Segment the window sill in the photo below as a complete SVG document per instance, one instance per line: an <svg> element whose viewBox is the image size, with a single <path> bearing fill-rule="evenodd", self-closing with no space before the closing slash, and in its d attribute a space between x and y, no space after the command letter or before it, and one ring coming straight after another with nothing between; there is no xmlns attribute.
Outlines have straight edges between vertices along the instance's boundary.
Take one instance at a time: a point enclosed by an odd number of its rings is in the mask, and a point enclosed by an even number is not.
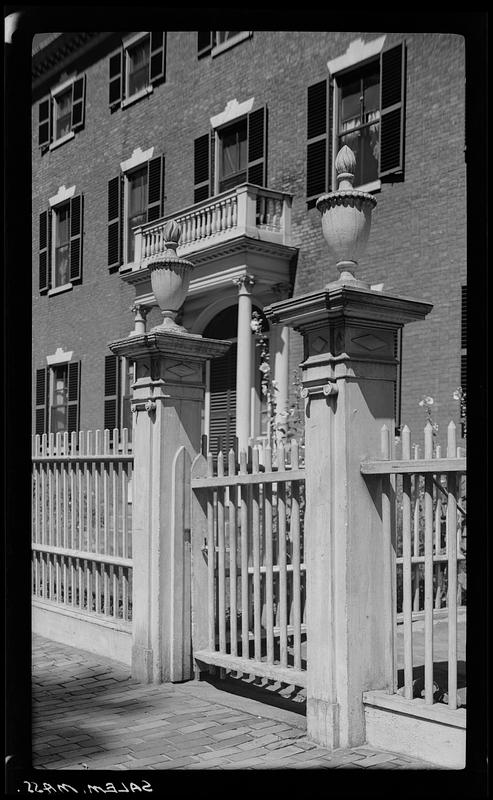
<svg viewBox="0 0 493 800"><path fill-rule="evenodd" d="M70 131L69 133L57 140L56 140L49 145L49 150L51 151L64 144L68 141L76 137L74 131Z"/></svg>
<svg viewBox="0 0 493 800"><path fill-rule="evenodd" d="M381 190L381 179L376 180L363 185L354 187L357 191L368 192L368 193Z"/></svg>
<svg viewBox="0 0 493 800"><path fill-rule="evenodd" d="M60 294L70 290L74 287L72 283L68 283L61 286L55 288L48 291L48 296L52 296Z"/></svg>
<svg viewBox="0 0 493 800"><path fill-rule="evenodd" d="M233 47L237 44L251 37L252 35L252 31L241 31L237 36L226 41L214 47L211 52L211 56L214 57L227 50Z"/></svg>
<svg viewBox="0 0 493 800"><path fill-rule="evenodd" d="M124 108L136 102L146 96L150 95L153 91L153 87L151 84L128 98L124 99L121 103L121 107Z"/></svg>

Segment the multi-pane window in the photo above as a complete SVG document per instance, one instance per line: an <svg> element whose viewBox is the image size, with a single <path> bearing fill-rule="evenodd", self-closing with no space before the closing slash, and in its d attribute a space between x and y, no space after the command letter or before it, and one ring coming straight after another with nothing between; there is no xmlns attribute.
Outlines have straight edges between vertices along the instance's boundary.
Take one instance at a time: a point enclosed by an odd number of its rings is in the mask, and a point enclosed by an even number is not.
<svg viewBox="0 0 493 800"><path fill-rule="evenodd" d="M54 210L55 231L54 242L54 255L53 288L59 287L69 283L70 265L70 203L65 203Z"/></svg>
<svg viewBox="0 0 493 800"><path fill-rule="evenodd" d="M219 133L220 155L219 191L225 191L237 185L246 181L247 173L247 121L245 119L235 125L227 127Z"/></svg>
<svg viewBox="0 0 493 800"><path fill-rule="evenodd" d="M105 359L104 392L104 428L111 431L115 428L128 430L129 442L132 437L132 422L131 407L132 385L135 379L135 363L124 357L118 357L114 355L107 355Z"/></svg>
<svg viewBox="0 0 493 800"><path fill-rule="evenodd" d="M344 145L349 146L354 152L356 156L356 171L354 185L358 186L373 182L378 178L379 168L380 120L380 67L378 62L374 62L356 73L352 72L345 78L341 78L339 85L338 132L337 151Z"/></svg>
<svg viewBox="0 0 493 800"><path fill-rule="evenodd" d="M64 364L56 367L51 371L52 385L52 389L50 409L51 420L50 421L50 432L55 433L67 431L68 411L68 365Z"/></svg>
<svg viewBox="0 0 493 800"><path fill-rule="evenodd" d="M51 147L55 147L73 136L75 132L84 127L85 111L85 76L83 75L63 85L60 89L54 88L50 95L41 100L38 106L38 143L43 152Z"/></svg>
<svg viewBox="0 0 493 800"><path fill-rule="evenodd" d="M72 86L70 88L62 92L54 98L55 137L58 140L69 133L71 129L72 107Z"/></svg>
<svg viewBox="0 0 493 800"><path fill-rule="evenodd" d="M121 44L120 48L109 57L109 105L112 110L125 106L127 101L131 102L152 92L154 86L165 80L166 44L166 37L165 32L142 32L134 35Z"/></svg>
<svg viewBox="0 0 493 800"><path fill-rule="evenodd" d="M127 97L134 95L145 88L149 82L150 39L146 38L127 50Z"/></svg>
<svg viewBox="0 0 493 800"><path fill-rule="evenodd" d="M199 59L210 52L213 56L251 37L252 31L199 31L197 35L197 50Z"/></svg>
<svg viewBox="0 0 493 800"><path fill-rule="evenodd" d="M148 192L148 170L147 163L144 167L132 173L127 176L127 201L128 205L127 222L127 261L132 263L134 258L135 240L132 228L147 223Z"/></svg>

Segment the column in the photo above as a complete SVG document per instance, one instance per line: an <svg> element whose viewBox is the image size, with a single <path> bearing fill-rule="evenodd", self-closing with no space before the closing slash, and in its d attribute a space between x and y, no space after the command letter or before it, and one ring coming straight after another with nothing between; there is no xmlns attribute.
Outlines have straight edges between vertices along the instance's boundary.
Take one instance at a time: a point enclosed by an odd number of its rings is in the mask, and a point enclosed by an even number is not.
<svg viewBox="0 0 493 800"><path fill-rule="evenodd" d="M276 403L276 429L286 429L287 417L289 405L289 327L272 323L270 331L270 350L273 373L272 377L275 382L276 390L274 394ZM290 283L280 283L272 287L275 294L280 300L287 297L290 289Z"/></svg>
<svg viewBox="0 0 493 800"><path fill-rule="evenodd" d="M329 748L361 745L365 740L363 692L372 689L390 689L393 681L393 648L392 579L395 555L392 541L386 540L383 530L379 497L374 485L366 483L360 471L361 460L379 454L381 428L385 424L393 431L393 389L397 367L393 352L393 334L403 324L425 318L432 305L355 287L336 281L322 291L273 304L263 311L274 324L294 326L304 337L303 392L306 404L305 441L306 484L305 557L307 569L307 733L313 740Z"/></svg>
<svg viewBox="0 0 493 800"><path fill-rule="evenodd" d="M132 537L133 567L132 676L144 682L180 681L192 677L190 585L190 468L192 460L200 450L201 434L201 415L204 399L204 365L208 359L224 355L231 343L185 334L178 334L155 329L146 334L132 333L128 338L109 344L113 353L135 360L137 377L133 387L132 408L134 413L133 442L134 455Z"/></svg>
<svg viewBox="0 0 493 800"><path fill-rule="evenodd" d="M238 318L237 351L236 405L236 431L240 449L247 449L250 434L251 400L252 372L252 332L251 328L252 306L251 290L255 282L253 275L244 275L233 281L238 287Z"/></svg>

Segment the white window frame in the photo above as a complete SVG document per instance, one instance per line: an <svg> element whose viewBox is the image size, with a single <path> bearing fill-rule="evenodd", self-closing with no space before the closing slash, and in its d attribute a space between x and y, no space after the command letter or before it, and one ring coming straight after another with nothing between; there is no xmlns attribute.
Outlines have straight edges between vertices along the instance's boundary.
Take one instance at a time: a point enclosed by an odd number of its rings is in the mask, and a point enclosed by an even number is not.
<svg viewBox="0 0 493 800"><path fill-rule="evenodd" d="M53 150L75 137L75 133L72 129L66 134L60 138L56 138L56 121L57 99L59 96L73 86L77 76L75 74L61 83L51 89L50 98L52 121L51 129L52 131L52 140L49 146L49 150Z"/></svg>
<svg viewBox="0 0 493 800"><path fill-rule="evenodd" d="M240 31L233 37L219 44L214 45L211 52L211 56L214 57L227 50L233 47L239 43L251 37L254 31ZM216 40L217 42L219 31L215 31Z"/></svg>
<svg viewBox="0 0 493 800"><path fill-rule="evenodd" d="M130 373L130 398L132 395L132 386L135 382L136 378L136 366L135 362L125 356L120 356L118 403L119 408L118 409L119 418L121 422L120 431L123 430L124 407L125 391L125 382L127 371ZM131 444L132 438L132 426L130 425L128 429L129 433L129 441Z"/></svg>
<svg viewBox="0 0 493 800"><path fill-rule="evenodd" d="M229 127L240 123L243 119L247 119L250 112L254 104L254 97L252 97L241 103L234 99L227 102L224 111L210 118L211 127L214 131L214 165L213 188L213 195L219 194L220 166L221 146L220 144L221 132ZM247 164L248 162L248 152L247 154Z"/></svg>
<svg viewBox="0 0 493 800"><path fill-rule="evenodd" d="M48 292L48 296L56 295L72 289L73 285L70 281L57 287L55 285L55 276L56 266L55 259L56 249L55 245L56 239L56 227L58 223L58 218L57 213L62 206L70 203L71 198L75 195L75 185L67 189L63 184L59 189L56 195L50 198L49 202L51 218L51 240L49 243L51 259L51 287ZM69 254L70 252L70 234L69 236ZM70 264L70 255L69 257L69 266Z"/></svg>
<svg viewBox="0 0 493 800"><path fill-rule="evenodd" d="M350 43L345 54L327 62L330 77L333 81L333 88L332 141L332 163L331 167L332 181L332 191L337 190L337 185L335 165L335 160L337 155L339 122L340 79L353 72L357 72L366 65L374 61L379 62L380 54L385 44L386 35L366 43L360 38ZM377 179L365 184L354 187L361 191L372 192L381 190L381 179Z"/></svg>
<svg viewBox="0 0 493 800"><path fill-rule="evenodd" d="M139 169L143 168L152 158L154 153L154 146L144 151L139 147L134 150L130 158L120 163L120 167L123 178L123 216L122 225L124 226L123 233L123 251L122 266L119 271L125 271L131 268L135 262L128 261L128 246L127 233L129 205L129 193L128 188L130 175Z"/></svg>
<svg viewBox="0 0 493 800"><path fill-rule="evenodd" d="M55 373L58 368L63 367L66 369L66 380L65 391L68 393L68 367L69 361L64 360L62 361L58 361L49 365L49 382L48 405L48 434L55 433L52 424L52 411L55 407L54 401L55 393ZM67 395L67 401L65 404L66 413L68 418L68 394Z"/></svg>
<svg viewBox="0 0 493 800"><path fill-rule="evenodd" d="M150 32L139 32L123 41L123 55L124 61L123 70L124 76L123 97L121 103L122 108L127 106L135 102L141 98L153 92L153 85L148 82L147 86L131 95L129 93L129 67L130 63L129 54L129 50L140 43L147 37L149 40L149 60L150 58Z"/></svg>

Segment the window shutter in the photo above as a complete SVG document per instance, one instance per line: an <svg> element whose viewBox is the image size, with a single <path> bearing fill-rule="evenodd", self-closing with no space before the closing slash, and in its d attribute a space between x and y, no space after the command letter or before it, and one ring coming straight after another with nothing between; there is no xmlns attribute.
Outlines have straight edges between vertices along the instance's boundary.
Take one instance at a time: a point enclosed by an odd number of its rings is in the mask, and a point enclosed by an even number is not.
<svg viewBox="0 0 493 800"><path fill-rule="evenodd" d="M199 31L197 34L197 54L199 58L205 55L210 52L213 46L214 40L214 31Z"/></svg>
<svg viewBox="0 0 493 800"><path fill-rule="evenodd" d="M210 138L209 133L199 137L194 140L194 204L206 199L211 195L210 176Z"/></svg>
<svg viewBox="0 0 493 800"><path fill-rule="evenodd" d="M147 221L149 222L160 218L163 214L164 184L164 171L165 165L164 156L159 156L148 161L148 198Z"/></svg>
<svg viewBox="0 0 493 800"><path fill-rule="evenodd" d="M47 432L48 395L49 387L49 374L47 366L36 370L35 406L35 433L41 435Z"/></svg>
<svg viewBox="0 0 493 800"><path fill-rule="evenodd" d="M49 145L51 140L51 97L48 97L40 102L38 106L39 121L38 126L38 145L41 147Z"/></svg>
<svg viewBox="0 0 493 800"><path fill-rule="evenodd" d="M234 342L226 355L212 361L210 369L210 408L209 431L209 449L215 456L221 449L223 453L228 453L230 449L235 447L236 425L236 370L237 346Z"/></svg>
<svg viewBox="0 0 493 800"><path fill-rule="evenodd" d="M51 287L51 210L46 210L40 214L39 221L39 292L47 292Z"/></svg>
<svg viewBox="0 0 493 800"><path fill-rule="evenodd" d="M108 267L112 268L120 266L122 257L122 225L121 202L121 177L120 175L108 181Z"/></svg>
<svg viewBox="0 0 493 800"><path fill-rule="evenodd" d="M401 401L402 379L402 329L394 332L393 353L394 357L397 361L397 374L394 386L394 417L396 432L397 436L401 425Z"/></svg>
<svg viewBox="0 0 493 800"><path fill-rule="evenodd" d="M72 198L70 202L70 282L79 281L82 279L82 246L83 224L83 198L81 194Z"/></svg>
<svg viewBox="0 0 493 800"><path fill-rule="evenodd" d="M151 32L150 37L150 50L149 73L149 82L152 84L156 83L165 79L166 47L166 36L165 32Z"/></svg>
<svg viewBox="0 0 493 800"><path fill-rule="evenodd" d="M84 126L85 112L85 74L79 78L75 80L72 86L72 106L71 129L75 131L83 127Z"/></svg>
<svg viewBox="0 0 493 800"><path fill-rule="evenodd" d="M266 162L267 140L267 110L265 105L259 109L253 112L248 115L248 122L247 145L248 159L247 182L266 187Z"/></svg>
<svg viewBox="0 0 493 800"><path fill-rule="evenodd" d="M404 168L404 143L405 71L405 45L402 41L399 45L383 50L380 57L380 107L381 111L380 134L380 156L379 177L384 178L390 176L403 176Z"/></svg>
<svg viewBox="0 0 493 800"><path fill-rule="evenodd" d="M104 388L104 429L109 429L111 432L115 427L119 427L118 401L119 397L120 371L120 360L117 356L112 354L105 357Z"/></svg>
<svg viewBox="0 0 493 800"><path fill-rule="evenodd" d="M109 104L111 108L118 106L123 98L123 76L122 72L123 66L123 52L121 49L120 51L111 56L109 60Z"/></svg>
<svg viewBox="0 0 493 800"><path fill-rule="evenodd" d="M328 134L330 130L329 115L331 108L330 96L331 86L329 82L329 98L326 79L308 87L307 96L307 145L306 190L308 208L314 208L316 200L321 194L325 193L330 185L329 167L331 158L330 138Z"/></svg>
<svg viewBox="0 0 493 800"><path fill-rule="evenodd" d="M67 413L67 417L68 421L67 426L68 433L78 432L79 428L79 407L80 385L80 362L70 362L68 366Z"/></svg>
<svg viewBox="0 0 493 800"><path fill-rule="evenodd" d="M467 286L462 286L461 289L461 349L467 349Z"/></svg>

